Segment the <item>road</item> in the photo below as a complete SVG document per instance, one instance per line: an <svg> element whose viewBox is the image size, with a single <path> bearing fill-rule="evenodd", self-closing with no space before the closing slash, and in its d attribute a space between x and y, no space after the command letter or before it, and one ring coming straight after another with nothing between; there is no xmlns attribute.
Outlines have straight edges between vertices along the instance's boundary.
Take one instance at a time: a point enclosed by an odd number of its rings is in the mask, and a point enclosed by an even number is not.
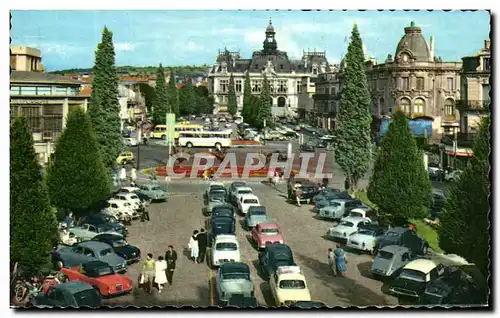
<svg viewBox="0 0 500 318"><path fill-rule="evenodd" d="M142 223L137 221L130 226L128 242L139 247L144 255L151 253L156 257L164 254L169 243L175 246L179 256L173 286L166 287L166 291L159 295L156 291L152 295L146 294L140 289L135 288L132 294L105 300L105 304L146 306L157 305L172 305L207 306L218 303L214 290L214 279L216 271L210 270L207 264L193 264L187 257L187 244L192 231L204 227L204 218L202 214L203 194L207 184L169 184L171 197L167 203L155 203L150 208L151 221ZM397 304L397 299L382 292L386 287L382 282L371 279L369 273L371 257L367 255L348 254L349 266L346 277L341 278L333 277L327 265L327 250L335 244L322 237L334 223L315 219L309 204L298 208L284 201L285 185L280 183L276 189L260 183L252 183L251 186L269 212L272 219L280 225L283 231L286 243L292 248L296 262L304 271L312 298L331 306L348 306L393 305ZM267 282L258 276L256 267L258 258L258 253L249 242L247 232L238 224L236 232L240 245L242 261L250 266L258 303L263 306L272 306L273 302ZM134 264L129 269L128 273L133 279L136 286L140 270L140 264Z"/></svg>

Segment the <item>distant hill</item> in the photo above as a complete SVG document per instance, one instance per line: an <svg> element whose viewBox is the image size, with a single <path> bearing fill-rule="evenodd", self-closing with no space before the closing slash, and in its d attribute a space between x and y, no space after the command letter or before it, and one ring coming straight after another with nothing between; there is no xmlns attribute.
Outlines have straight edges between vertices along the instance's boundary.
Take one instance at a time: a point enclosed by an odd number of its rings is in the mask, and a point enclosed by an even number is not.
<svg viewBox="0 0 500 318"><path fill-rule="evenodd" d="M165 70L173 69L177 76L194 76L200 74L207 74L210 65L206 65L196 66L164 66ZM142 75L140 74L148 75L152 75L156 74L157 66L146 66L142 67L136 66L118 66L116 67L118 75ZM55 74L63 74L76 73L80 74L92 72L92 68L79 68L75 69L70 69L60 70L49 72Z"/></svg>

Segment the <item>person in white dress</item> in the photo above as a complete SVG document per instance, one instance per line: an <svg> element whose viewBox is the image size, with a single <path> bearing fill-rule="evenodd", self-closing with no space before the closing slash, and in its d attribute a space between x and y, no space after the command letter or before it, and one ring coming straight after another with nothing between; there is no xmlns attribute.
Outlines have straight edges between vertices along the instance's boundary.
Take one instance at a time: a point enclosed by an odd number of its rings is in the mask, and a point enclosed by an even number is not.
<svg viewBox="0 0 500 318"><path fill-rule="evenodd" d="M199 254L199 247L197 238L198 232L199 231L195 230L189 241L188 247L189 247L191 253L190 254L191 258L193 262L197 262L197 261Z"/></svg>
<svg viewBox="0 0 500 318"><path fill-rule="evenodd" d="M126 171L125 167L122 167L120 171L120 178L121 182L124 182L125 181L127 177L126 175Z"/></svg>
<svg viewBox="0 0 500 318"><path fill-rule="evenodd" d="M159 290L159 293L161 293L163 289L163 285L167 283L167 279L166 274L167 264L163 257L159 256L157 261L155 263L155 276L154 281L157 285Z"/></svg>
<svg viewBox="0 0 500 318"><path fill-rule="evenodd" d="M137 177L136 168L134 167L133 166L130 172L130 175L131 183L136 183Z"/></svg>

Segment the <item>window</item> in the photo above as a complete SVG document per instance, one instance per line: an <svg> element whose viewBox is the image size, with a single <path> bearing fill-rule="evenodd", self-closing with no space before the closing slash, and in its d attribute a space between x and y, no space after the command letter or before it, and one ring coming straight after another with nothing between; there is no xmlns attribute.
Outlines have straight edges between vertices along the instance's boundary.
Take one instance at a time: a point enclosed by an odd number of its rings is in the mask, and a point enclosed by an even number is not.
<svg viewBox="0 0 500 318"><path fill-rule="evenodd" d="M313 69L312 71L315 76L316 74L317 76L318 72L317 68L313 68Z"/></svg>
<svg viewBox="0 0 500 318"><path fill-rule="evenodd" d="M287 89L287 81L285 80L280 80L278 84L278 90L277 88L278 93L286 93Z"/></svg>
<svg viewBox="0 0 500 318"><path fill-rule="evenodd" d="M405 113L410 113L411 103L409 99L405 98L402 98L400 102L400 110Z"/></svg>
<svg viewBox="0 0 500 318"><path fill-rule="evenodd" d="M419 90L424 90L424 78L422 77L417 77L416 80L416 89Z"/></svg>
<svg viewBox="0 0 500 318"><path fill-rule="evenodd" d="M225 251L235 251L238 249L237 244L236 244L232 242L222 242L216 244L216 250Z"/></svg>
<svg viewBox="0 0 500 318"><path fill-rule="evenodd" d="M21 87L21 95L36 95L36 87L31 87L27 86L29 87Z"/></svg>
<svg viewBox="0 0 500 318"><path fill-rule="evenodd" d="M53 118L49 117L48 118L44 118L43 125L43 130L49 132L62 132L62 117L57 117Z"/></svg>
<svg viewBox="0 0 500 318"><path fill-rule="evenodd" d="M228 91L228 87L229 81L227 80L220 80L219 85L219 91L223 93L226 93Z"/></svg>
<svg viewBox="0 0 500 318"><path fill-rule="evenodd" d="M302 91L301 86L302 88L302 84L301 81L297 81L296 85L297 93L301 93Z"/></svg>
<svg viewBox="0 0 500 318"><path fill-rule="evenodd" d="M407 54L402 54L401 57L403 62L407 63L409 60L409 55Z"/></svg>
<svg viewBox="0 0 500 318"><path fill-rule="evenodd" d="M490 58L483 58L483 70L486 71L490 71Z"/></svg>
<svg viewBox="0 0 500 318"><path fill-rule="evenodd" d="M424 112L425 104L424 100L419 98L415 100L414 109L414 113L419 114L423 114Z"/></svg>
<svg viewBox="0 0 500 318"><path fill-rule="evenodd" d="M237 93L241 93L242 91L242 80L236 80L235 85L235 90Z"/></svg>
<svg viewBox="0 0 500 318"><path fill-rule="evenodd" d="M21 109L21 113L27 120L30 125L31 129L34 131L40 131L41 127L41 117L40 113L41 107L22 107Z"/></svg>
<svg viewBox="0 0 500 318"><path fill-rule="evenodd" d="M485 101L490 101L490 85L488 84L483 84L482 87L482 100Z"/></svg>
<svg viewBox="0 0 500 318"><path fill-rule="evenodd" d="M282 289L305 289L305 285L304 281L300 280L281 280L279 284L279 288Z"/></svg>
<svg viewBox="0 0 500 318"><path fill-rule="evenodd" d="M447 78L447 88L449 91L453 90L453 78Z"/></svg>
<svg viewBox="0 0 500 318"><path fill-rule="evenodd" d="M444 110L445 116L455 116L455 111L454 102L451 98L445 100Z"/></svg>
<svg viewBox="0 0 500 318"><path fill-rule="evenodd" d="M109 249L105 249L103 250L99 253L101 257L102 256L105 256L113 254L113 251L110 247Z"/></svg>
<svg viewBox="0 0 500 318"><path fill-rule="evenodd" d="M259 65L257 64L255 64L254 69L258 70L257 69L259 68Z"/></svg>
<svg viewBox="0 0 500 318"><path fill-rule="evenodd" d="M252 93L260 93L261 91L261 82L257 80L253 80L255 81L251 81Z"/></svg>
<svg viewBox="0 0 500 318"><path fill-rule="evenodd" d="M409 77L403 77L402 79L401 77L402 83L402 90L406 90L405 91L410 89L409 82Z"/></svg>
<svg viewBox="0 0 500 318"><path fill-rule="evenodd" d="M55 94L56 95L65 95L69 94L67 92L67 88L65 87L56 87Z"/></svg>
<svg viewBox="0 0 500 318"><path fill-rule="evenodd" d="M81 90L77 87L71 87L70 90L70 95L78 95L80 91Z"/></svg>
<svg viewBox="0 0 500 318"><path fill-rule="evenodd" d="M62 115L63 111L63 109L62 105L45 105L42 107L43 113L43 115Z"/></svg>
<svg viewBox="0 0 500 318"><path fill-rule="evenodd" d="M20 87L18 86L11 86L10 91L10 95L20 95Z"/></svg>
<svg viewBox="0 0 500 318"><path fill-rule="evenodd" d="M50 96L52 93L52 91L51 87L37 87L37 95Z"/></svg>
<svg viewBox="0 0 500 318"><path fill-rule="evenodd" d="M282 64L280 64L280 69L283 70L284 69L284 65Z"/></svg>

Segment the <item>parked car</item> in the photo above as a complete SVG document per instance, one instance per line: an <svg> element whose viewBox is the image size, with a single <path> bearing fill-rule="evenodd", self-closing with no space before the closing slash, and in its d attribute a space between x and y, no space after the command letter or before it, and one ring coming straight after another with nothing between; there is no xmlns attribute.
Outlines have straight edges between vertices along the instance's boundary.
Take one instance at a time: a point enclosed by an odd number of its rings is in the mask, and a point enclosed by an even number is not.
<svg viewBox="0 0 500 318"><path fill-rule="evenodd" d="M258 197L252 194L245 194L247 195L242 195L239 197L238 204L238 211L243 214L247 214L249 207L254 206L260 206L260 202Z"/></svg>
<svg viewBox="0 0 500 318"><path fill-rule="evenodd" d="M300 183L300 189L302 193L300 197L300 203L304 202L308 204L312 201L313 197L318 194L318 189L316 185L306 181L299 181ZM290 184L289 183L287 187L288 189L288 200L294 202L296 202L297 199L294 185Z"/></svg>
<svg viewBox="0 0 500 318"><path fill-rule="evenodd" d="M357 207L349 211L347 217L357 217L366 218L364 219L370 220L371 224L376 224L377 218L377 212L366 206L360 206L362 207Z"/></svg>
<svg viewBox="0 0 500 318"><path fill-rule="evenodd" d="M209 202L213 199L211 198L221 198L225 200L227 197L227 190L224 188L213 188L208 193L206 198L207 202Z"/></svg>
<svg viewBox="0 0 500 318"><path fill-rule="evenodd" d="M359 200L345 199L335 199L330 201L329 200L329 205L324 207L320 208L318 212L318 217L326 219L337 220L349 215L350 211L355 208L364 207L369 208L364 206L363 202Z"/></svg>
<svg viewBox="0 0 500 318"><path fill-rule="evenodd" d="M459 179L463 172L464 171L458 170L454 170L450 172L445 174L444 179L445 177L445 181L452 182L458 179Z"/></svg>
<svg viewBox="0 0 500 318"><path fill-rule="evenodd" d="M270 280L270 289L275 301L276 306L287 306L299 301L311 301L311 295L304 275L298 266L279 266L273 275L273 279Z"/></svg>
<svg viewBox="0 0 500 318"><path fill-rule="evenodd" d="M300 147L300 151L305 152L315 152L316 150L316 148L314 144L310 142L306 142L308 143L301 144Z"/></svg>
<svg viewBox="0 0 500 318"><path fill-rule="evenodd" d="M211 245L215 238L219 235L226 234L231 235L235 234L236 227L236 223L235 219L230 217L224 216L220 216L212 219L210 223L209 240L209 244Z"/></svg>
<svg viewBox="0 0 500 318"><path fill-rule="evenodd" d="M209 197L208 196L210 192L211 191L215 189L225 189L224 183L220 182L212 181L214 182L210 182L205 192L205 197Z"/></svg>
<svg viewBox="0 0 500 318"><path fill-rule="evenodd" d="M54 251L51 252L52 261L56 268L70 268L89 261L99 260L108 263L115 271L120 272L127 270L127 264L124 258L120 257L115 253L110 245L102 242L94 241L84 241L71 246L57 246Z"/></svg>
<svg viewBox="0 0 500 318"><path fill-rule="evenodd" d="M117 158L116 159L116 163L119 164L126 164L134 161L134 155L133 153L129 151L124 151L126 152L121 152Z"/></svg>
<svg viewBox="0 0 500 318"><path fill-rule="evenodd" d="M108 234L104 233L105 234L100 234L94 237L92 240L102 242L110 245L115 253L126 260L128 264L140 261L141 256L141 252L139 248L131 245L121 236L112 234Z"/></svg>
<svg viewBox="0 0 500 318"><path fill-rule="evenodd" d="M269 218L266 211L265 207L261 206L250 206L247 213L244 218L243 223L243 227L248 230L254 228L257 224L262 223L269 221Z"/></svg>
<svg viewBox="0 0 500 318"><path fill-rule="evenodd" d="M242 181L235 181L230 184L227 189L228 201L230 202L234 202L234 199L236 195L236 192L237 188L242 188L247 187L247 186L246 182Z"/></svg>
<svg viewBox="0 0 500 318"><path fill-rule="evenodd" d="M343 201L353 200L352 197L348 196L348 194L343 194L342 192L337 194L331 193L327 194L325 199L319 200L315 202L315 209L314 209L317 213L322 208L332 205L334 205L334 203L338 203L337 200L345 200Z"/></svg>
<svg viewBox="0 0 500 318"><path fill-rule="evenodd" d="M139 185L140 193L146 195L153 200L158 201L166 201L168 197L166 191L159 184L155 183L152 183L148 184L143 184Z"/></svg>
<svg viewBox="0 0 500 318"><path fill-rule="evenodd" d="M124 237L126 237L128 233L128 230L115 216L102 212L91 214L80 219L78 223L79 225L90 224L96 226L109 226L111 232L115 232L120 234Z"/></svg>
<svg viewBox="0 0 500 318"><path fill-rule="evenodd" d="M122 229L116 227L111 224L103 224L97 225L87 224L83 224L78 227L72 227L68 229L69 232L74 234L74 235L82 240L90 240L97 235L101 233L113 233L121 236L121 233L115 232L115 228L116 230Z"/></svg>
<svg viewBox="0 0 500 318"><path fill-rule="evenodd" d="M129 202L123 200L115 199L114 198L107 201L107 206L104 211L108 214L114 216L120 220L121 216L126 216L130 218L135 219L139 217L139 213L138 213L136 208Z"/></svg>
<svg viewBox="0 0 500 318"><path fill-rule="evenodd" d="M363 251L367 251L372 254L374 253L376 244L378 240L382 237L386 230L376 225L370 224L359 227L358 231L350 235L347 240L346 246L352 249Z"/></svg>
<svg viewBox="0 0 500 318"><path fill-rule="evenodd" d="M398 296L403 296L415 298L419 298L425 291L428 285L429 285L434 281L443 276L449 269L442 265L428 259L418 259L412 261L405 265L398 277L394 280L389 288L390 292Z"/></svg>
<svg viewBox="0 0 500 318"><path fill-rule="evenodd" d="M226 306L230 307L243 308L255 308L258 306L256 298L253 296L247 297L240 294L233 294L229 299L229 300Z"/></svg>
<svg viewBox="0 0 500 318"><path fill-rule="evenodd" d="M98 290L101 296L112 296L124 294L132 291L133 285L130 277L116 273L113 268L106 262L96 260L92 261L86 262L71 268L62 268L61 271L69 281L82 281L89 284Z"/></svg>
<svg viewBox="0 0 500 318"><path fill-rule="evenodd" d="M214 238L211 248L211 265L214 267L220 266L221 264L235 262L240 262L240 249L238 241L235 235L219 234Z"/></svg>
<svg viewBox="0 0 500 318"><path fill-rule="evenodd" d="M416 231L410 230L409 228L396 227L389 229L379 241L378 246L375 248L379 249L389 245L397 245L407 247L410 249L413 255L423 255L427 254L428 249L429 245L423 238L419 237Z"/></svg>
<svg viewBox="0 0 500 318"><path fill-rule="evenodd" d="M265 249L265 250L260 252L258 256L259 262L259 268L266 279L271 275L276 271L279 266L296 266L293 256L291 248L287 245L283 244L268 244Z"/></svg>
<svg viewBox="0 0 500 318"><path fill-rule="evenodd" d="M255 244L258 249L263 249L269 244L284 244L284 238L282 234L279 226L275 223L258 223L252 230L251 234L252 240Z"/></svg>
<svg viewBox="0 0 500 318"><path fill-rule="evenodd" d="M414 259L409 248L403 246L393 245L387 245L378 250L376 255L372 263L371 270L372 275L376 277L393 277L397 276L402 268L407 264Z"/></svg>
<svg viewBox="0 0 500 318"><path fill-rule="evenodd" d="M137 146L138 144L137 139L132 137L125 137L127 138L123 138L123 142L126 147L128 147Z"/></svg>
<svg viewBox="0 0 500 318"><path fill-rule="evenodd" d="M224 196L219 194L220 195L214 196L210 196L208 202L207 206L205 207L203 212L205 216L209 216L212 214L212 210L216 207L223 207L225 206L229 208L233 209L233 206L226 202Z"/></svg>
<svg viewBox="0 0 500 318"><path fill-rule="evenodd" d="M325 189L321 191L316 195L313 198L312 203L316 203L323 200L344 199L351 199L351 196L346 192L339 189L331 188L325 188Z"/></svg>
<svg viewBox="0 0 500 318"><path fill-rule="evenodd" d="M142 203L139 197L134 193L125 193L121 192L123 193L119 193L114 196L113 199L118 200L124 201L130 203L135 210L138 210L142 205Z"/></svg>
<svg viewBox="0 0 500 318"><path fill-rule="evenodd" d="M228 204L224 204L224 205L215 206L212 210L211 217L211 221L217 218L222 217L228 217L232 218L235 222L236 218L236 214L233 206Z"/></svg>
<svg viewBox="0 0 500 318"><path fill-rule="evenodd" d="M80 307L98 308L102 305L102 300L97 290L87 283L80 281L72 281L70 282L62 283L51 286L45 293L43 292L34 297L27 306L29 307L33 306L40 307L81 308Z"/></svg>
<svg viewBox="0 0 500 318"><path fill-rule="evenodd" d="M443 191L438 191L433 189L432 193L432 197L430 211L429 210L430 218L435 219L439 218L440 215L445 202L445 198L444 193L441 192Z"/></svg>
<svg viewBox="0 0 500 318"><path fill-rule="evenodd" d="M246 195L253 194L253 190L249 187L248 186L246 187L240 187L236 188L234 192L231 195L230 193L231 199L231 201L230 202L237 205L239 200L241 196Z"/></svg>
<svg viewBox="0 0 500 318"><path fill-rule="evenodd" d="M247 264L239 262L225 263L221 265L218 271L215 284L218 297L220 302L224 304L229 302L232 297L236 295L240 295L244 297L254 297L254 285L251 279L250 270L249 266Z"/></svg>
<svg viewBox="0 0 500 318"><path fill-rule="evenodd" d="M370 221L363 218L355 217L350 217L344 219L337 225L329 229L327 233L327 237L335 239L347 240L349 236L356 232L365 225L370 224Z"/></svg>

